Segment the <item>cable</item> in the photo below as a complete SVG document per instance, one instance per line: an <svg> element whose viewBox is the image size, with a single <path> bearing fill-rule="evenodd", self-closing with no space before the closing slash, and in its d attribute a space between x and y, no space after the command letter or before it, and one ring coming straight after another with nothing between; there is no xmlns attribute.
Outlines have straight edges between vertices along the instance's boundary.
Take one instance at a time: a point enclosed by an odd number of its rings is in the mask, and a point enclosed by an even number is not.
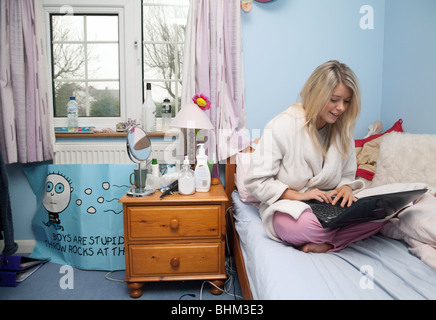
<svg viewBox="0 0 436 320"><path fill-rule="evenodd" d="M207 280L202 282L202 284L200 290L200 298L198 299L202 300L202 296L205 282L206 283L208 283L224 293L228 295L233 296L237 301L237 298L242 299L244 298L235 294L236 290L234 272L235 272L231 266L230 267L228 265L226 260L226 269L228 272L229 277L228 278L224 284L223 288L220 288L210 281ZM230 265L232 265L232 259L229 255L229 261ZM233 293L231 293L232 285L233 287Z"/></svg>
<svg viewBox="0 0 436 320"><path fill-rule="evenodd" d="M180 296L179 300L183 300L181 299L185 296L190 296L195 298L197 296L195 294L185 293L187 294L182 294L184 295Z"/></svg>
<svg viewBox="0 0 436 320"><path fill-rule="evenodd" d="M111 271L109 273L108 271L105 275L105 278L108 280L118 282L124 282L124 280L120 279L114 279L109 277L109 275L117 271ZM125 271L123 270L117 270L120 271Z"/></svg>
<svg viewBox="0 0 436 320"><path fill-rule="evenodd" d="M200 300L202 300L202 295L205 282L206 283L208 283L224 293L234 297L236 301L238 299L236 298L242 299L244 298L236 294L235 278L234 273L237 271L233 269L233 267L232 258L228 239L227 230L227 224L225 224L225 231L226 247L228 254L228 259L226 259L225 265L227 272L229 276L225 283L224 284L223 289L217 286L210 281L203 281L200 291ZM233 207L230 207L226 209L225 215L227 215L229 211ZM233 293L229 292L233 286Z"/></svg>

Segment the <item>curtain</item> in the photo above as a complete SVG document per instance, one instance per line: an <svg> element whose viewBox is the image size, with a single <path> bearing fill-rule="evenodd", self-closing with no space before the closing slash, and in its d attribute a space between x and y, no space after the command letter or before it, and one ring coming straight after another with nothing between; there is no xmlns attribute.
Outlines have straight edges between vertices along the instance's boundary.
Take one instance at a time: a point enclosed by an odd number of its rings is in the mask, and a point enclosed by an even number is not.
<svg viewBox="0 0 436 320"><path fill-rule="evenodd" d="M52 121L52 99L49 93L49 70L47 62L47 55L44 37L44 24L41 0L0 0L0 7L0 149L6 163L25 163L49 160L53 159L54 139L54 133Z"/></svg>
<svg viewBox="0 0 436 320"><path fill-rule="evenodd" d="M208 152L209 159L217 161L224 160L250 145L249 133L246 127L246 115L244 93L245 86L243 64L242 39L240 9L240 0L191 0L186 30L183 71L182 105L191 101L193 96L200 93L209 97L211 102L211 108L206 111L215 129L209 133L206 145Z"/></svg>

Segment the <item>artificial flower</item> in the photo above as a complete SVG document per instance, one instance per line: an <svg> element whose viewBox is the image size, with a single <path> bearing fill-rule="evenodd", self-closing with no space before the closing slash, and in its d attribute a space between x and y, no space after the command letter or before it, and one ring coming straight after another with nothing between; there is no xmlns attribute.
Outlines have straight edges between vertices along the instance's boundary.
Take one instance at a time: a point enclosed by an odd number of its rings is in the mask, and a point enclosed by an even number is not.
<svg viewBox="0 0 436 320"><path fill-rule="evenodd" d="M210 103L211 105L210 99L206 96L202 94L197 94L192 98L193 102L199 106L203 111L206 110L210 109Z"/></svg>

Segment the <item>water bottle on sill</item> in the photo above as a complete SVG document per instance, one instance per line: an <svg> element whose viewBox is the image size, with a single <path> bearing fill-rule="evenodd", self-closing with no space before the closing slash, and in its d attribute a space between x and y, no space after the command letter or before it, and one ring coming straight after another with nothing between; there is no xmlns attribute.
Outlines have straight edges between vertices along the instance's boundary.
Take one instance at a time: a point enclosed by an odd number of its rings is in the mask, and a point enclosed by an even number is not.
<svg viewBox="0 0 436 320"><path fill-rule="evenodd" d="M172 109L170 102L170 100L166 98L163 103L162 108L162 131L164 132L169 130L170 128L171 119Z"/></svg>
<svg viewBox="0 0 436 320"><path fill-rule="evenodd" d="M67 112L68 128L68 132L75 133L79 131L78 120L78 105L75 99L75 97L70 97L70 100L67 105Z"/></svg>

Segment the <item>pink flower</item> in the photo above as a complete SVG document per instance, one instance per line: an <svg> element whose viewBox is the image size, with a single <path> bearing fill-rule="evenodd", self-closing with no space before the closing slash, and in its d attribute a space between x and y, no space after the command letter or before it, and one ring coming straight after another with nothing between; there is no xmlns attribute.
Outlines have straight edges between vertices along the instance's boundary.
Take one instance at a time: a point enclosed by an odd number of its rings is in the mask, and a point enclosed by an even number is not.
<svg viewBox="0 0 436 320"><path fill-rule="evenodd" d="M210 109L210 103L211 105L210 99L206 96L202 94L197 94L192 98L193 102L199 106L203 111L206 110Z"/></svg>

